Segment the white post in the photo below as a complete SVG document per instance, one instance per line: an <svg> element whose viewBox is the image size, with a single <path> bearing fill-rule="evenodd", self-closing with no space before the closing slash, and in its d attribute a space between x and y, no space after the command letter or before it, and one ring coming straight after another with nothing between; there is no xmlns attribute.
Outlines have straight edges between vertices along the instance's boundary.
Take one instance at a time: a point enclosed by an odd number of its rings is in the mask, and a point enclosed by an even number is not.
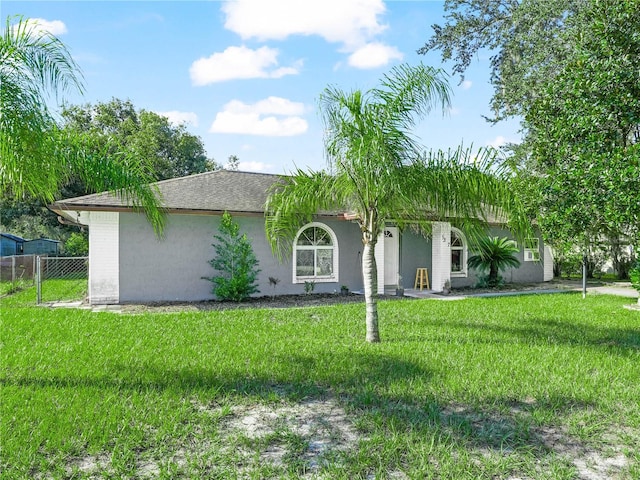
<svg viewBox="0 0 640 480"><path fill-rule="evenodd" d="M451 247L450 243L451 231L451 224L447 222L433 222L432 227L432 257L431 276L432 274L431 288L435 291L442 292L446 281L450 280L451 264Z"/></svg>
<svg viewBox="0 0 640 480"><path fill-rule="evenodd" d="M36 260L36 283L37 305L41 304L41 283L42 279L41 274L41 257L37 255Z"/></svg>

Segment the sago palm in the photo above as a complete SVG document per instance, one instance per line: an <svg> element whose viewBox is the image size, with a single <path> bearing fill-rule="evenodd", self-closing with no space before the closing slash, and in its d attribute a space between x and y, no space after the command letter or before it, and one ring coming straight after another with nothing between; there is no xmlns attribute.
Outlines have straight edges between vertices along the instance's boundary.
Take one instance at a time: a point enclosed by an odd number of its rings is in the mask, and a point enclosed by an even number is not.
<svg viewBox="0 0 640 480"><path fill-rule="evenodd" d="M162 227L164 217L156 193L148 184L153 180L144 164L133 158L106 154L106 148L96 154L94 140L89 136L61 131L46 105L51 97L58 98L71 91L83 92L82 75L66 46L56 37L38 27L33 21L17 17L8 17L0 39L0 183L2 194L20 198L27 194L47 202L52 201L73 174L79 177L94 191L111 190L129 198L134 205L142 207L158 232Z"/></svg>
<svg viewBox="0 0 640 480"><path fill-rule="evenodd" d="M428 227L427 221L455 219L468 227L486 223L486 213L511 212L517 204L503 180L494 172L490 171L491 155L489 151L478 152L474 163L470 161L471 152L461 148L453 152L424 155L412 132L415 122L437 106L445 110L449 104L450 89L442 71L421 65L416 67L400 65L383 77L380 87L367 91L344 92L334 87L327 87L321 95L320 104L326 131L325 146L328 159L328 171L314 172L297 171L282 181L270 195L267 204L266 232L274 250L281 256L289 253L297 230L318 212L340 210L349 213L362 232L363 252L363 272L366 312L366 341L380 342L376 297L377 287L377 268L374 255L375 245L386 221L393 221L401 226L414 222Z"/></svg>
<svg viewBox="0 0 640 480"><path fill-rule="evenodd" d="M520 266L520 261L514 256L519 250L515 242L505 237L501 238L497 237L484 237L477 242L476 250L478 253L470 257L467 262L469 268L473 268L483 272L488 271L487 284L490 286L497 286L499 282L499 272L511 268L516 268Z"/></svg>

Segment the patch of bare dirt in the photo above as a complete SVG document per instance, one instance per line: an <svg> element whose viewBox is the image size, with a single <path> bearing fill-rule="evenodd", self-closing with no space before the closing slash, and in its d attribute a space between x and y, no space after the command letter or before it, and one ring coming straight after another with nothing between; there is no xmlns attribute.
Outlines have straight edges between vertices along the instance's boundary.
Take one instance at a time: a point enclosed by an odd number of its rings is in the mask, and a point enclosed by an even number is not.
<svg viewBox="0 0 640 480"><path fill-rule="evenodd" d="M310 474L317 472L327 455L356 448L361 438L343 409L333 398L315 399L292 405L264 405L236 406L231 409L231 414L225 418L223 430L228 435L241 435L253 440L268 437L273 437L267 448L259 454L261 461L270 462L278 466L282 465L284 457L292 453L285 439L288 434L294 434L305 446L300 460L306 463Z"/></svg>
<svg viewBox="0 0 640 480"><path fill-rule="evenodd" d="M623 442L614 434L610 433L587 444L579 439L570 435L563 426L531 426L525 442L535 447L540 447L570 461L577 470L577 480L605 480L624 479L631 460L625 456ZM514 405L507 414L491 413L478 413L461 404L451 404L441 411L442 423L450 425L458 425L463 422L469 425L476 438L480 439L476 448L480 454L487 456L491 455L491 450L497 448L501 454L508 454L511 450L510 443L519 444L517 421L530 415L528 408L535 404L535 399L528 398L523 402ZM509 480L522 480L518 477L513 477ZM603 446L594 447L598 443ZM511 438L504 444L505 439Z"/></svg>

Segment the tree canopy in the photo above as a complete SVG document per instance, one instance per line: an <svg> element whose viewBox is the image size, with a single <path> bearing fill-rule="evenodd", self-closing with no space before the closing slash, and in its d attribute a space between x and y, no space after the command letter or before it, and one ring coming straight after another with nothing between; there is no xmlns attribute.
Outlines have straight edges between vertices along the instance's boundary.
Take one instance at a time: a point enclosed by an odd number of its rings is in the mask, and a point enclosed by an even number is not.
<svg viewBox="0 0 640 480"><path fill-rule="evenodd" d="M151 111L137 110L131 102L113 98L111 101L64 108L62 113L64 130L92 135L97 145L103 146L110 142L110 152L124 151L140 158L148 165L154 180L161 180L199 173L220 168L213 160L208 159L201 139L189 133L184 125L174 125L165 117Z"/></svg>
<svg viewBox="0 0 640 480"><path fill-rule="evenodd" d="M570 0L559 2L548 0L446 0L445 5L445 25L433 25L434 34L418 52L440 49L444 60L453 60L455 73L464 74L475 56L482 52L490 52L494 93L491 103L494 122L510 116L520 119L524 135L524 142L517 147L511 161L518 168L517 189L523 195L548 240L555 242L571 242L585 247L608 237L639 244L640 207L640 0Z"/></svg>

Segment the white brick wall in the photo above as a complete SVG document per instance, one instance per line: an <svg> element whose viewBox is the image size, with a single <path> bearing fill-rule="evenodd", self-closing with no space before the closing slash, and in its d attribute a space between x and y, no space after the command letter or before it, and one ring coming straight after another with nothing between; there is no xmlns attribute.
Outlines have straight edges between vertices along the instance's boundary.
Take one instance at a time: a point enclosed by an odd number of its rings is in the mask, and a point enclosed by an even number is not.
<svg viewBox="0 0 640 480"><path fill-rule="evenodd" d="M119 302L119 212L89 212L89 300L91 304L113 304Z"/></svg>
<svg viewBox="0 0 640 480"><path fill-rule="evenodd" d="M431 278L432 276L431 288L435 291L442 291L446 281L450 280L451 264L451 250L450 246L451 232L451 224L447 222L434 222L432 225L432 265Z"/></svg>

